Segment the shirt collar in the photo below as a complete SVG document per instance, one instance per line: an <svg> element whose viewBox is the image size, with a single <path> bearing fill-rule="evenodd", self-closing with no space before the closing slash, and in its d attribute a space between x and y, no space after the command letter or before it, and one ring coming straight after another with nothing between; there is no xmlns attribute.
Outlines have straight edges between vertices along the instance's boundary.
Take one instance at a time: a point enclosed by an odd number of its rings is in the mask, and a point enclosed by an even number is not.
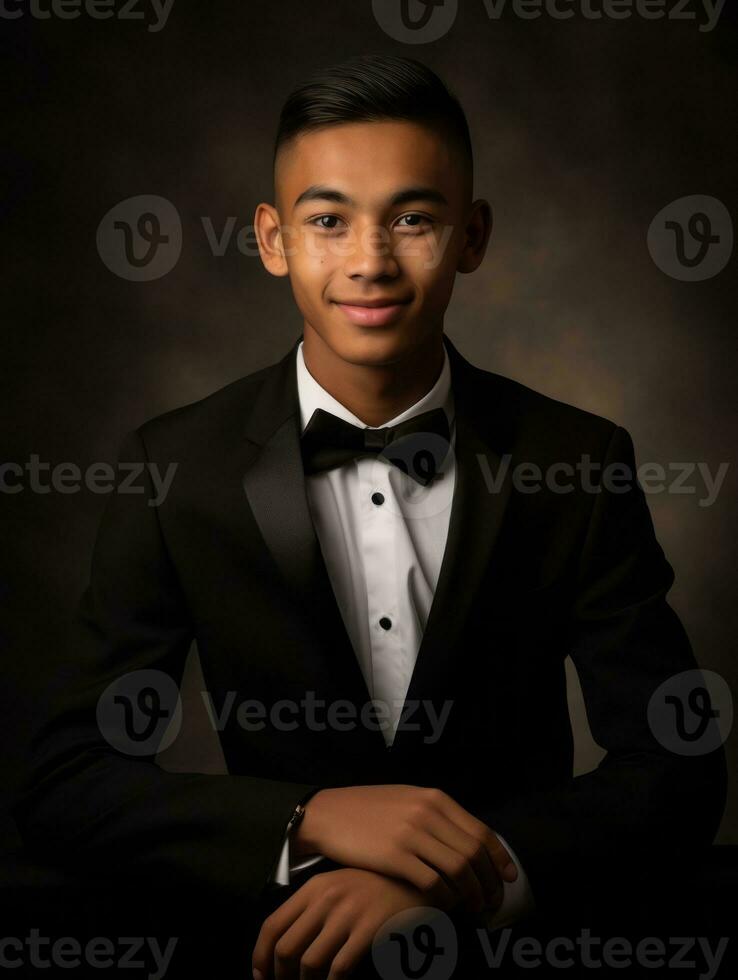
<svg viewBox="0 0 738 980"><path fill-rule="evenodd" d="M440 375L430 390L414 404L380 426L374 427L368 426L325 390L309 372L304 361L303 342L300 342L297 353L297 381L301 420L301 432L305 429L315 410L321 409L361 428L382 428L398 424L424 412L440 407L444 409L451 426L454 416L454 408L449 359L444 343L444 361Z"/></svg>

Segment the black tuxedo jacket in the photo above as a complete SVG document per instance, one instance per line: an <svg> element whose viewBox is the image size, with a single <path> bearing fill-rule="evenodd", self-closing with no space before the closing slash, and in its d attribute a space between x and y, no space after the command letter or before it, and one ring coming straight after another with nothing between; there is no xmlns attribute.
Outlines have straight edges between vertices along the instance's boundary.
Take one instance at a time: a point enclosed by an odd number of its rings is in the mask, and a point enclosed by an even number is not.
<svg viewBox="0 0 738 980"><path fill-rule="evenodd" d="M690 846L711 843L726 801L724 750L693 758L670 753L651 734L646 713L650 695L666 677L697 666L684 630L665 598L675 576L654 534L644 494L633 480L627 493L551 490L524 492L511 478L518 463L576 465L586 453L595 465L621 461L635 471L634 447L627 431L610 421L537 393L524 385L470 365L447 339L457 420L457 481L441 573L406 700L408 712L390 750L377 727L297 724L291 731L269 723L256 732L238 724L235 710L220 737L230 774L169 773L157 766L152 754L140 759L117 751L100 735L96 720L97 697L122 673L155 667L179 681L191 641L197 640L206 687L217 707L232 693L271 706L283 699L299 705L308 692L325 703L350 702L358 713L370 698L334 597L307 504L300 454L295 345L283 359L193 404L149 421L127 439L120 459L178 467L164 504L148 506L155 492L111 494L96 544L89 583L78 614L65 684L35 744L34 769L14 812L26 846L47 859L140 882L165 881L192 893L255 899L264 894L294 805L318 787L401 782L441 788L507 838L526 869L540 910L561 903L565 884L607 882L661 856L683 861ZM593 737L608 753L596 771L572 778L573 743L567 706L564 659L570 653L578 669ZM444 702L453 703L440 737L433 741L427 702L441 712Z"/></svg>

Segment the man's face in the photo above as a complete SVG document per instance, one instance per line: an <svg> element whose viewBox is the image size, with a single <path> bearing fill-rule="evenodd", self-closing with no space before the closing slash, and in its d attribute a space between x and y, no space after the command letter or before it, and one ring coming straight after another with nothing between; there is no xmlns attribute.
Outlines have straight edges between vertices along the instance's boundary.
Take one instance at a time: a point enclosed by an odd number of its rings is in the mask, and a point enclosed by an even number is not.
<svg viewBox="0 0 738 980"><path fill-rule="evenodd" d="M444 314L450 299L457 269L467 272L462 257L467 241L471 194L461 156L439 134L419 124L398 121L378 121L334 125L298 137L279 154L275 170L276 207L273 237L281 253L265 263L274 274L289 274L295 300L305 320L305 331L313 330L340 359L357 364L386 364L400 359L442 332Z"/></svg>

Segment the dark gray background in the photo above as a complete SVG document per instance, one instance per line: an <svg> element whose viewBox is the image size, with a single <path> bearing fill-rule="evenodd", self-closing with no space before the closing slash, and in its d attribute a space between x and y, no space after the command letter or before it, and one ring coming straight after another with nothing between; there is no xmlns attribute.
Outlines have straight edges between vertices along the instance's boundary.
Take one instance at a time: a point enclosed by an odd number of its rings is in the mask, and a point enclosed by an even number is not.
<svg viewBox="0 0 738 980"><path fill-rule="evenodd" d="M248 226L258 201L271 199L271 143L279 109L288 92L312 69L362 51L403 53L425 61L445 78L467 110L476 152L476 194L492 201L497 221L490 252L478 273L460 279L445 323L449 336L470 361L618 422L631 432L639 461L731 463L717 503L703 509L696 495L650 494L656 532L677 574L669 599L685 624L701 666L721 673L736 691L735 322L733 295L735 259L716 277L698 284L671 280L652 262L645 243L649 224L661 207L688 194L712 194L736 216L734 12L727 6L714 32L699 32L697 22L519 19L508 10L498 23L488 19L482 2L465 1L449 34L430 45L402 45L383 34L367 2L197 3L176 0L165 30L152 34L141 21L35 21L28 16L0 23L8 82L4 87L3 188L3 458L25 463L33 452L49 463L114 460L124 431L282 357L302 328L287 281L270 278L257 258L241 255L233 238L223 257L214 256L201 222L207 216L219 234L229 216ZM2 648L5 668L2 726L5 801L22 775L30 727L41 711L46 684L66 671L58 650L61 625L84 586L92 543L105 497L84 490L74 495L0 494ZM102 216L119 201L138 194L161 194L177 207L183 223L182 257L168 276L137 284L114 276L100 261L94 237ZM571 687L580 772L597 761L573 675ZM198 719L192 712L179 764L217 766L213 744L197 743ZM732 777L729 806L717 841L738 844L738 781ZM736 771L738 735L729 740L730 770Z"/></svg>

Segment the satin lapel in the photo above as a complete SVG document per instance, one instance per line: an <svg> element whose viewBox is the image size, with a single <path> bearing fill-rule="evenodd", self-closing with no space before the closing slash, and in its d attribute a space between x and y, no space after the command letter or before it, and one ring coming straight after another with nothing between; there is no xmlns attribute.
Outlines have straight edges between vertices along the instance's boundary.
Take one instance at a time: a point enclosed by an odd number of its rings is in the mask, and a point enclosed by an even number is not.
<svg viewBox="0 0 738 980"><path fill-rule="evenodd" d="M474 652L461 649L460 638L484 572L491 562L510 496L512 463L504 455L512 441L506 427L510 418L496 398L497 393L487 376L481 385L478 370L465 360L445 336L451 369L456 421L456 479L447 540L438 581L425 630L406 697L406 703L431 699L439 710L453 686L450 682L456 673L464 670L464 657ZM424 712L420 710L408 718L408 728L398 727L392 749L405 748L423 737L424 730L413 730L418 721L422 729ZM496 478L495 489L491 491L487 482Z"/></svg>
<svg viewBox="0 0 738 980"><path fill-rule="evenodd" d="M299 339L288 355L269 371L247 423L246 437L261 448L243 476L243 487L250 507L265 542L279 569L287 587L314 629L321 653L317 668L327 670L327 676L321 680L334 698L347 698L357 704L362 704L371 698L338 607L309 509L299 443L300 430L296 372L296 355ZM384 746L381 733L368 729L372 737Z"/></svg>

